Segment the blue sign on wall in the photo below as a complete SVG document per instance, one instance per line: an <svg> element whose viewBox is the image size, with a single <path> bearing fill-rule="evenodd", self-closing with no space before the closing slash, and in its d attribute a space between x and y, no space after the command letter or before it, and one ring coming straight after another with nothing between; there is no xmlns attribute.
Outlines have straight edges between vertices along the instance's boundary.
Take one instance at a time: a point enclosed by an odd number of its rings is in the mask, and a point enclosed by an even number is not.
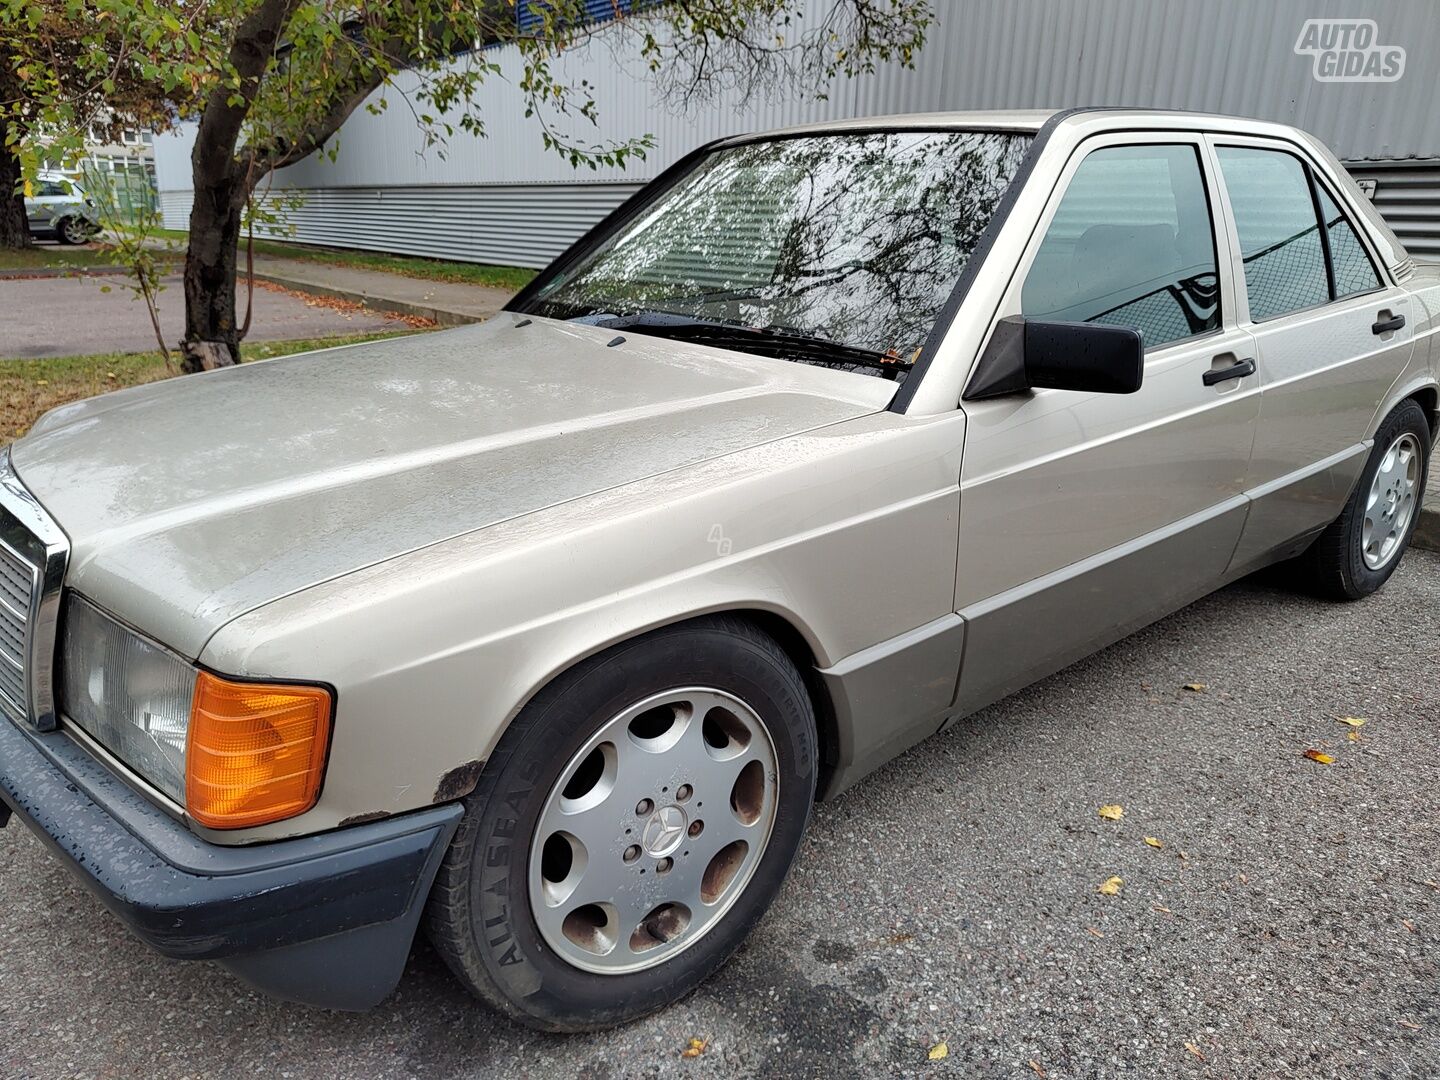
<svg viewBox="0 0 1440 1080"><path fill-rule="evenodd" d="M580 5L584 10L584 18L586 22L599 22L615 18L618 14L622 15L627 14L636 6L635 0L582 0ZM548 8L553 10L554 5L546 0L518 0L516 7L518 28L523 33L529 32L539 29L543 20L543 11Z"/></svg>

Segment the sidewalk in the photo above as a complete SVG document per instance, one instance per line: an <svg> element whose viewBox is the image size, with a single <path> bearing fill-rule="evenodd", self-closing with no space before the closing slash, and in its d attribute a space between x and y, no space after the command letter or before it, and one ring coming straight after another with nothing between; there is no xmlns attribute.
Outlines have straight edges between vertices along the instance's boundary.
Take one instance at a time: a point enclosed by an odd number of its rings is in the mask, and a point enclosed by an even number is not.
<svg viewBox="0 0 1440 1080"><path fill-rule="evenodd" d="M360 303L377 310L424 317L443 325L458 325L486 320L499 312L513 294L505 289L421 279L386 272L338 266L257 254L254 260L255 278L310 293ZM244 262L242 253L239 276L244 277Z"/></svg>

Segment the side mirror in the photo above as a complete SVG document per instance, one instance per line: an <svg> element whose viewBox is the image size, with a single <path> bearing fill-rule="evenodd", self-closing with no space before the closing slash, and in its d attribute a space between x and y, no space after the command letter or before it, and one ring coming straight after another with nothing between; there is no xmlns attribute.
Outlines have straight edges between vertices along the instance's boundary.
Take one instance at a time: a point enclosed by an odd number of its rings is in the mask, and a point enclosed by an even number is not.
<svg viewBox="0 0 1440 1080"><path fill-rule="evenodd" d="M1036 388L1046 388L1097 393L1130 394L1139 390L1143 380L1144 350L1142 335L1135 328L1075 322L1044 322L1013 315L1000 320L964 394L964 400L977 400L1012 394Z"/></svg>

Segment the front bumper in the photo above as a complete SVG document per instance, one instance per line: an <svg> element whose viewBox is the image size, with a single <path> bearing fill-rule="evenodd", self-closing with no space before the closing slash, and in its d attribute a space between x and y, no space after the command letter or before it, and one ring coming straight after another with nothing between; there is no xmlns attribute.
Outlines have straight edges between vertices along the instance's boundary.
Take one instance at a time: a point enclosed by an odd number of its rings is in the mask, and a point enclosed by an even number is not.
<svg viewBox="0 0 1440 1080"><path fill-rule="evenodd" d="M154 949L174 958L215 960L260 990L287 999L329 1008L364 1010L385 998L399 981L434 876L463 811L455 803L311 837L244 847L224 847L201 840L138 793L61 732L30 733L0 717L0 827L12 809L118 917Z"/></svg>

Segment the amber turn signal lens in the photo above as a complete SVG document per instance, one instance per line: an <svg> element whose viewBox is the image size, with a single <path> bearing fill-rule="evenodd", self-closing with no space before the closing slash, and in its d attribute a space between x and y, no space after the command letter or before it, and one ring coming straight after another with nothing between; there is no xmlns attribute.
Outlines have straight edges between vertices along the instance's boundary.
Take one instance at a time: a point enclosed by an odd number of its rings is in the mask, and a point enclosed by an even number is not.
<svg viewBox="0 0 1440 1080"><path fill-rule="evenodd" d="M323 777L333 703L330 692L320 687L234 682L201 671L197 679L188 734L186 760L186 800L188 813L201 824L218 829L250 827L292 817L309 809L316 803Z"/></svg>

